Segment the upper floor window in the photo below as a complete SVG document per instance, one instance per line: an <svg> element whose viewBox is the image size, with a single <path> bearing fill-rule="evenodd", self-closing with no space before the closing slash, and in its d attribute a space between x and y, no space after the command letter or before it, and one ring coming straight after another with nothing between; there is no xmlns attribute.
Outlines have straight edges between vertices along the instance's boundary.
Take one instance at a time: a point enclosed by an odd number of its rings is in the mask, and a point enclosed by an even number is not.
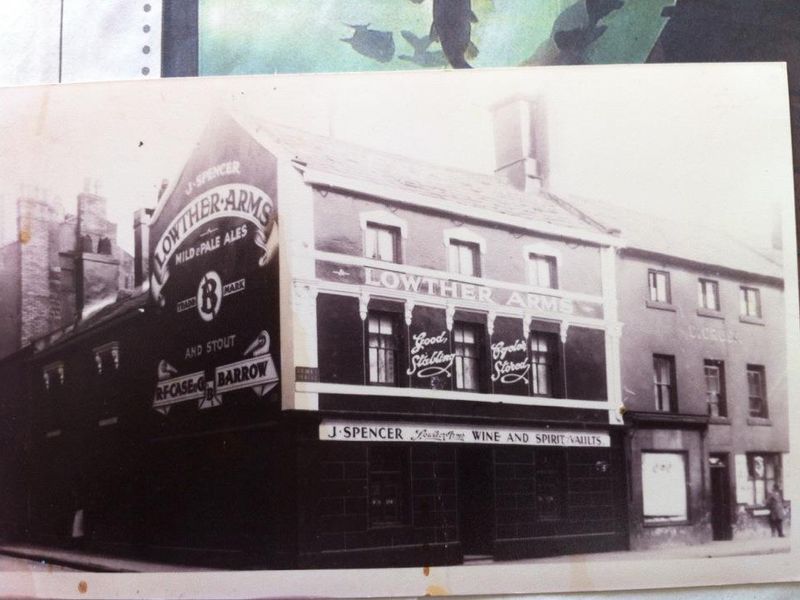
<svg viewBox="0 0 800 600"><path fill-rule="evenodd" d="M557 274L557 264L555 256L545 255L534 253L530 253L528 259L528 277L530 285L554 289L558 287Z"/></svg>
<svg viewBox="0 0 800 600"><path fill-rule="evenodd" d="M383 313L369 313L367 321L367 354L369 377L369 383L374 384L395 385L397 381L397 361L399 345L397 324L394 315Z"/></svg>
<svg viewBox="0 0 800 600"><path fill-rule="evenodd" d="M368 222L366 226L365 239L365 256L368 258L395 263L400 262L399 253L399 246L400 230L394 227L387 226Z"/></svg>
<svg viewBox="0 0 800 600"><path fill-rule="evenodd" d="M119 343L115 341L100 346L93 349L94 360L96 369L98 374L110 373L119 369L120 359Z"/></svg>
<svg viewBox="0 0 800 600"><path fill-rule="evenodd" d="M480 276L480 271L479 248L478 244L471 242L467 242L455 239L451 239L448 247L449 270L458 274L470 276Z"/></svg>
<svg viewBox="0 0 800 600"><path fill-rule="evenodd" d="M701 308L713 311L720 311L719 286L717 281L701 278L698 282L698 297L699 305Z"/></svg>
<svg viewBox="0 0 800 600"><path fill-rule="evenodd" d="M724 362L715 360L704 360L704 373L706 389L706 396L709 415L713 417L726 417L727 413L724 372Z"/></svg>
<svg viewBox="0 0 800 600"><path fill-rule="evenodd" d="M479 362L480 340L480 333L476 325L465 323L456 323L453 329L455 372L455 383L456 389L463 390L478 391L480 386L480 369Z"/></svg>
<svg viewBox="0 0 800 600"><path fill-rule="evenodd" d="M554 335L541 332L532 332L530 336L530 350L532 390L534 395L545 396L554 396L554 376L557 346Z"/></svg>
<svg viewBox="0 0 800 600"><path fill-rule="evenodd" d="M675 364L673 356L661 355L653 355L654 372L653 377L654 385L655 405L656 411L667 412L676 412L677 408L677 401L675 379Z"/></svg>
<svg viewBox="0 0 800 600"><path fill-rule="evenodd" d="M740 289L740 314L743 316L758 318L762 318L762 312L760 294L760 290L754 288L742 286Z"/></svg>
<svg viewBox="0 0 800 600"><path fill-rule="evenodd" d="M65 366L63 362L57 361L58 362L51 363L43 367L43 382L46 390L50 390L57 386L60 386L64 384L65 376Z"/></svg>
<svg viewBox="0 0 800 600"><path fill-rule="evenodd" d="M667 303L671 303L670 282L669 272L657 270L648 270L649 300L652 302Z"/></svg>
<svg viewBox="0 0 800 600"><path fill-rule="evenodd" d="M765 371L763 366L757 365L747 365L747 376L749 407L749 416L756 418L767 418L768 416L765 381Z"/></svg>

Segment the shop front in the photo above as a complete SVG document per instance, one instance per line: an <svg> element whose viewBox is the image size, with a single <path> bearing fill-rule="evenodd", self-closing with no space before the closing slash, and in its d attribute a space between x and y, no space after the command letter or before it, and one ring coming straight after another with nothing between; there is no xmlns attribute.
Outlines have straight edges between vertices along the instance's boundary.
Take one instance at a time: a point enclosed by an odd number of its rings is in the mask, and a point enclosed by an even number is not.
<svg viewBox="0 0 800 600"><path fill-rule="evenodd" d="M620 435L607 427L565 428L501 425L446 421L341 419L323 417L318 425L317 440L308 439L304 445L310 468L304 480L305 509L301 509L301 565L321 567L454 564L480 559L510 560L525 557L620 549L626 548L625 477Z"/></svg>

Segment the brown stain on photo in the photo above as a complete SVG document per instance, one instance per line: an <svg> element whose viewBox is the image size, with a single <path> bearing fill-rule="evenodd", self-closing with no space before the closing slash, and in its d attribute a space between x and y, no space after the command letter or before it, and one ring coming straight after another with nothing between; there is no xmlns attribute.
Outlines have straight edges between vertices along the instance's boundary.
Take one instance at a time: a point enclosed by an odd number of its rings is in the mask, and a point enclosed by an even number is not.
<svg viewBox="0 0 800 600"><path fill-rule="evenodd" d="M30 241L31 235L29 230L27 229L21 229L19 233L19 241L23 244L24 244Z"/></svg>
<svg viewBox="0 0 800 600"><path fill-rule="evenodd" d="M449 591L442 586L438 585L429 585L426 589L425 596L449 596Z"/></svg>
<svg viewBox="0 0 800 600"><path fill-rule="evenodd" d="M428 566L424 566L423 569L423 575L427 577L430 573L430 567Z"/></svg>
<svg viewBox="0 0 800 600"><path fill-rule="evenodd" d="M86 581L81 580L78 585L78 590L81 594L86 593L88 589L88 585Z"/></svg>

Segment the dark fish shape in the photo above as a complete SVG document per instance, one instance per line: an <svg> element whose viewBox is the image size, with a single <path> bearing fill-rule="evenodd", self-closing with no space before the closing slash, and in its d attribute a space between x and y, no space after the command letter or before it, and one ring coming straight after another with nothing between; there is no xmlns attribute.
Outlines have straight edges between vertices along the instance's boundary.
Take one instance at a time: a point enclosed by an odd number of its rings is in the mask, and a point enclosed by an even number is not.
<svg viewBox="0 0 800 600"><path fill-rule="evenodd" d="M428 49L432 42L429 35L418 37L412 32L403 30L401 34L406 41L411 45L414 50L414 55L398 55L398 59L409 61L424 67L434 67L447 65L447 61L443 51L430 52Z"/></svg>
<svg viewBox="0 0 800 600"><path fill-rule="evenodd" d="M348 43L357 52L362 55L382 63L386 63L392 60L395 50L395 46L392 32L388 31L381 31L369 29L370 25L347 25L354 30L352 38L341 38L341 41Z"/></svg>
<svg viewBox="0 0 800 600"><path fill-rule="evenodd" d="M476 57L479 51L471 41L471 24L477 22L477 18L471 9L471 0L433 0L433 20L430 35L431 41L439 41L445 56L452 67L457 68L472 68L467 62L465 56Z"/></svg>
<svg viewBox="0 0 800 600"><path fill-rule="evenodd" d="M589 24L590 28L595 26L603 18L612 12L621 8L624 4L624 0L586 0L586 6L589 19Z"/></svg>

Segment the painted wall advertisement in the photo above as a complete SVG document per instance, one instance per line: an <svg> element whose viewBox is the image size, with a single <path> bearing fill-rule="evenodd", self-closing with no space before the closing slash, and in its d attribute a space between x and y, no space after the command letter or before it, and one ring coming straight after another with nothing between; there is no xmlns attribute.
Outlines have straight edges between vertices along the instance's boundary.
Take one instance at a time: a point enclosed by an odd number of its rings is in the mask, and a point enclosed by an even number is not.
<svg viewBox="0 0 800 600"><path fill-rule="evenodd" d="M210 125L180 177L153 216L150 232L151 279L150 287L164 334L157 349L160 354L152 406L164 414L177 405L194 402L199 409L216 407L232 397L260 399L268 396L278 385L278 305L277 290L276 159L229 118L219 118Z"/></svg>

